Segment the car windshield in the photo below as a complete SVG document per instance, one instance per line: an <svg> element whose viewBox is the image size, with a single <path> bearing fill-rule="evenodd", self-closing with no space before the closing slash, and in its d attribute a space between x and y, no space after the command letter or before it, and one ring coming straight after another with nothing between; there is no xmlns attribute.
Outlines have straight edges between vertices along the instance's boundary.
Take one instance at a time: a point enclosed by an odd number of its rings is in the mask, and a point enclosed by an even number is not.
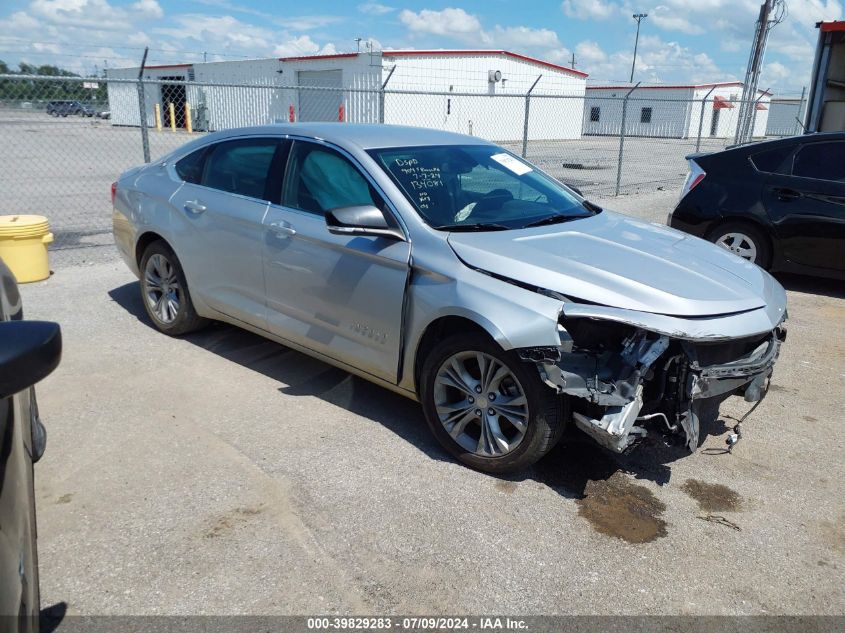
<svg viewBox="0 0 845 633"><path fill-rule="evenodd" d="M527 163L498 147L478 144L377 149L368 152L392 178L425 221L434 228L444 230L505 230L567 221L592 215L600 210L550 178L538 172Z"/></svg>

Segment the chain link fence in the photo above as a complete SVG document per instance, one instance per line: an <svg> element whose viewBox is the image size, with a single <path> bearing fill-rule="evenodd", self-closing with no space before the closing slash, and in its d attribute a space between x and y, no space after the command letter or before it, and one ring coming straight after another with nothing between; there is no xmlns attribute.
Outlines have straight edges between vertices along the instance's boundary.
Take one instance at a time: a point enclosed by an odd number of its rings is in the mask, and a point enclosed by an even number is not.
<svg viewBox="0 0 845 633"><path fill-rule="evenodd" d="M167 80L95 79L0 75L0 158L4 167L0 174L0 214L35 214L48 216L56 240L53 248L64 249L111 244L110 184L127 168L158 158L201 134L236 127L294 121L404 124L458 132L488 139L531 161L556 178L581 190L587 196L604 197L680 187L687 172L686 154L716 151L733 144L740 103L710 98L696 100L644 98L633 93L623 98L541 94L482 94L467 92L424 92L366 87L341 89L316 86L282 87L271 84L215 84ZM754 137L766 136L765 108L755 101ZM778 129L783 136L800 132L799 126L788 126L788 118Z"/></svg>

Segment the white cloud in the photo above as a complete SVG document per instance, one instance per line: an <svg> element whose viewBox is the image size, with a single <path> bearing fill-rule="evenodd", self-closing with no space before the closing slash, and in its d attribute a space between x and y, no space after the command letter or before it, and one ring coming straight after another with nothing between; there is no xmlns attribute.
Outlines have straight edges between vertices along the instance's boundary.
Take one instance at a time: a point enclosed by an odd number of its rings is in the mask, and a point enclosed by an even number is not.
<svg viewBox="0 0 845 633"><path fill-rule="evenodd" d="M132 9L136 11L141 15L145 17L156 18L162 18L164 15L164 11L156 0L140 0L131 5Z"/></svg>
<svg viewBox="0 0 845 633"><path fill-rule="evenodd" d="M605 61L608 56L595 41L582 41L577 45L575 50L576 56L576 60L579 64L601 62Z"/></svg>
<svg viewBox="0 0 845 633"><path fill-rule="evenodd" d="M383 15L395 11L395 7L389 6L375 2L366 2L357 6L358 10L363 13L373 15Z"/></svg>
<svg viewBox="0 0 845 633"><path fill-rule="evenodd" d="M331 43L321 46L318 44L307 35L301 35L301 36L284 41L276 45L273 51L273 55L280 57L312 55L329 55L337 53L336 47Z"/></svg>
<svg viewBox="0 0 845 633"><path fill-rule="evenodd" d="M440 11L424 9L417 13L406 9L400 13L399 19L411 32L421 34L448 35L467 35L481 32L481 24L476 16L468 13L460 8L447 8Z"/></svg>
<svg viewBox="0 0 845 633"><path fill-rule="evenodd" d="M704 29L700 26L694 24L684 17L678 14L675 10L663 5L658 5L649 13L649 17L657 27L664 30L681 32L694 35L704 33Z"/></svg>
<svg viewBox="0 0 845 633"><path fill-rule="evenodd" d="M561 6L563 11L567 16L584 20L604 20L618 13L621 9L619 5L601 0L564 0Z"/></svg>
<svg viewBox="0 0 845 633"><path fill-rule="evenodd" d="M523 26L511 27L502 27L497 25L490 32L483 32L482 39L486 45L494 45L498 48L519 50L545 48L553 49L562 46L556 33L549 29L536 29Z"/></svg>

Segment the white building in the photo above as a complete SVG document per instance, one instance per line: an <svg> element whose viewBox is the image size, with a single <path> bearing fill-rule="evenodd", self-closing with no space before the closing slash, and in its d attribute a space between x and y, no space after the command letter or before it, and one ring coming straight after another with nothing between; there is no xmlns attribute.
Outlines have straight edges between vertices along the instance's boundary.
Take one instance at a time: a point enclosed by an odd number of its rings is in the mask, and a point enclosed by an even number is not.
<svg viewBox="0 0 845 633"><path fill-rule="evenodd" d="M804 99L792 98L772 98L771 100L766 130L766 136L787 136L799 134L802 132L803 119L806 102Z"/></svg>
<svg viewBox="0 0 845 633"><path fill-rule="evenodd" d="M389 51L170 65L145 67L144 78L155 82L145 84L147 125L154 126L154 104L160 104L164 125L169 124L168 105L174 103L176 125L183 125L185 103L189 104L195 128L213 130L291 120L313 121L379 122L430 127L477 135L496 141L522 140L525 121L525 95L533 86L528 131L529 139L573 139L581 136L586 74L559 65L502 50L393 50ZM108 83L112 124L138 126L140 118L136 83ZM138 68L109 69L109 79L138 79ZM249 88L230 86L224 84L251 84ZM187 86L167 81L197 82ZM384 96L379 91L386 85Z"/></svg>
<svg viewBox="0 0 845 633"><path fill-rule="evenodd" d="M626 109L626 135L665 138L696 138L700 133L702 137L729 138L734 137L738 120L739 102L743 86L741 82L723 82L710 84L641 86L631 92ZM588 135L618 135L621 131L623 100L634 85L590 86L586 88L583 134ZM770 93L760 90L757 96L753 132L753 137L763 137L766 131Z"/></svg>

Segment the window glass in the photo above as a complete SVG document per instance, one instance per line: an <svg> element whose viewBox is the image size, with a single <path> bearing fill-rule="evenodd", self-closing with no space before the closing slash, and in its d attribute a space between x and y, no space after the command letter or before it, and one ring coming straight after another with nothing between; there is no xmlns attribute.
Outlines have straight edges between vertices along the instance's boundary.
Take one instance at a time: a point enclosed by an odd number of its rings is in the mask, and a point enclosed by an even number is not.
<svg viewBox="0 0 845 633"><path fill-rule="evenodd" d="M784 164L790 156L795 146L793 144L769 150L755 154L750 157L753 165L759 171L769 173L788 173L788 164Z"/></svg>
<svg viewBox="0 0 845 633"><path fill-rule="evenodd" d="M268 176L278 144L277 139L257 138L221 142L210 149L203 170L202 185L212 188L264 200L269 200Z"/></svg>
<svg viewBox="0 0 845 633"><path fill-rule="evenodd" d="M590 112L590 122L600 122L600 112L601 108L596 106L592 106Z"/></svg>
<svg viewBox="0 0 845 633"><path fill-rule="evenodd" d="M650 123L652 119L652 107L643 107L641 111L641 123Z"/></svg>
<svg viewBox="0 0 845 633"><path fill-rule="evenodd" d="M295 142L289 158L289 166L283 194L283 205L321 215L330 210L349 206L372 205L384 209L382 202L363 175L349 160L333 149L320 145L304 142Z"/></svg>
<svg viewBox="0 0 845 633"><path fill-rule="evenodd" d="M845 181L845 142L830 142L828 143L813 143L803 146L798 152L795 158L793 168L793 175L798 176L833 181Z"/></svg>
<svg viewBox="0 0 845 633"><path fill-rule="evenodd" d="M207 148L203 148L188 155L176 162L175 166L175 170L180 179L193 184L199 184L201 180L204 161Z"/></svg>
<svg viewBox="0 0 845 633"><path fill-rule="evenodd" d="M519 228L546 218L573 219L589 216L593 213L561 185L534 170L529 164L495 146L484 144L410 147L373 150L369 152L398 185L409 201L428 223L436 228L455 230L454 225L483 225L496 224L500 228Z"/></svg>

